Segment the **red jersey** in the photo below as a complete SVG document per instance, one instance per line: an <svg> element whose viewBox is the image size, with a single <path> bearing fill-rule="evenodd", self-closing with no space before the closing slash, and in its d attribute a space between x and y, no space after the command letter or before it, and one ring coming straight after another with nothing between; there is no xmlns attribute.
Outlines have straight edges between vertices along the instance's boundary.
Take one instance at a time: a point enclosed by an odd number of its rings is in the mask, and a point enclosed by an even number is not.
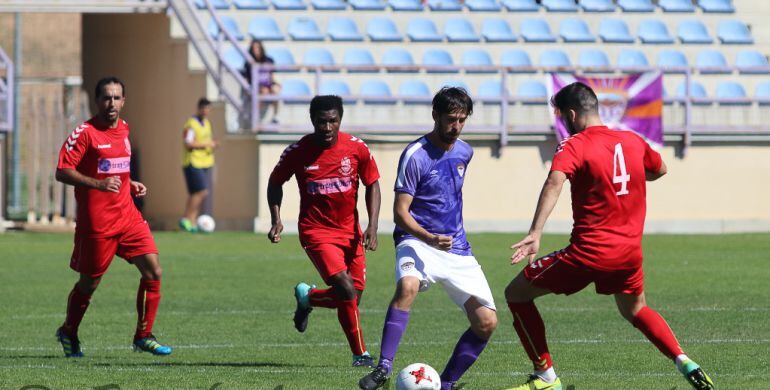
<svg viewBox="0 0 770 390"><path fill-rule="evenodd" d="M131 149L129 138L129 127L124 120L120 119L116 128L96 128L93 118L79 126L72 132L60 150L57 169L74 169L84 175L101 180L109 176L118 176L122 182L119 193L106 192L93 188L82 186L75 186L75 196L77 204L77 231L93 237L107 237L121 233L138 220L142 220L141 214L133 203L130 191L130 171Z"/></svg>
<svg viewBox="0 0 770 390"><path fill-rule="evenodd" d="M357 205L359 179L368 187L380 178L376 163L367 146L361 139L339 131L337 143L328 148L323 148L316 144L312 134L304 137L299 141L286 148L269 178L270 185L282 185L295 174L300 194L299 233L303 244L307 244L333 241L347 243L352 239L361 239L361 233L356 205Z"/></svg>
<svg viewBox="0 0 770 390"><path fill-rule="evenodd" d="M551 170L564 172L570 181L574 222L570 245L567 249L575 258L593 268L605 270L629 269L641 266L642 258L641 242L646 212L646 178L645 171L658 172L662 163L661 157L640 137L633 132L611 130L603 126L590 127L579 133L562 141L555 154Z"/></svg>

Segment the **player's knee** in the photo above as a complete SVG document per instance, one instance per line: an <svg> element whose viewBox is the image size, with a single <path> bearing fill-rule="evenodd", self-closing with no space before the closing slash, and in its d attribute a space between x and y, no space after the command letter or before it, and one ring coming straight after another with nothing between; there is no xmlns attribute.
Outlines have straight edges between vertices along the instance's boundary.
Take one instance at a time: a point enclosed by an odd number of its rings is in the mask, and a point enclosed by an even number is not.
<svg viewBox="0 0 770 390"><path fill-rule="evenodd" d="M347 300L352 300L358 298L358 292L355 288L352 278L346 273L342 272L332 277L331 283L333 287L335 292L340 299Z"/></svg>
<svg viewBox="0 0 770 390"><path fill-rule="evenodd" d="M529 301L528 297L526 297L522 290L518 285L515 280L506 285L505 292L506 301L515 303Z"/></svg>
<svg viewBox="0 0 770 390"><path fill-rule="evenodd" d="M87 295L92 295L95 291L99 284L102 277L93 278L87 277L81 277L77 284L79 291Z"/></svg>
<svg viewBox="0 0 770 390"><path fill-rule="evenodd" d="M481 318L472 327L472 329L477 336L483 339L489 339L497 327L498 323L496 315L492 314Z"/></svg>
<svg viewBox="0 0 770 390"><path fill-rule="evenodd" d="M402 310L408 310L419 292L420 281L416 278L407 277L399 280L392 304Z"/></svg>

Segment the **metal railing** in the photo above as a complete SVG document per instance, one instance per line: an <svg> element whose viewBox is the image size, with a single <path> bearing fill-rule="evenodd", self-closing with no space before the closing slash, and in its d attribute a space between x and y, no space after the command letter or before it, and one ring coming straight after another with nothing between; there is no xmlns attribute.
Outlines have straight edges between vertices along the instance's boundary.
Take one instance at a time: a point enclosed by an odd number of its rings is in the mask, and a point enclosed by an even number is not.
<svg viewBox="0 0 770 390"><path fill-rule="evenodd" d="M167 6L167 0L3 0L0 4L0 13L28 12L45 13L59 13L63 12L84 13L123 13L146 12L163 12Z"/></svg>
<svg viewBox="0 0 770 390"><path fill-rule="evenodd" d="M15 97L14 93L15 87L15 79L14 64L1 47L0 49L0 76L0 131L7 132L12 132L14 127Z"/></svg>

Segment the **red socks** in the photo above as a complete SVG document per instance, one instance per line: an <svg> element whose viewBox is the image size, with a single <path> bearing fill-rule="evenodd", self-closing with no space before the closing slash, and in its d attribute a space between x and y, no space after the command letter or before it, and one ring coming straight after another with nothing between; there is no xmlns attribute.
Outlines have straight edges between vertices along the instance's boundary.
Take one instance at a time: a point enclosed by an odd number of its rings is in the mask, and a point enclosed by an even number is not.
<svg viewBox="0 0 770 390"><path fill-rule="evenodd" d="M549 368L553 365L546 341L545 328L543 321L534 303L530 301L522 303L514 303L508 302L509 309L511 310L514 320L513 325L528 356L532 362L536 371L543 371Z"/></svg>
<svg viewBox="0 0 770 390"><path fill-rule="evenodd" d="M338 299L336 294L333 288L321 289L312 288L308 293L310 305L312 307L323 307L333 309L338 307Z"/></svg>
<svg viewBox="0 0 770 390"><path fill-rule="evenodd" d="M91 295L86 295L82 293L76 284L73 288L68 297L66 317L63 327L70 336L76 336L78 331L79 326L89 305L91 299Z"/></svg>
<svg viewBox="0 0 770 390"><path fill-rule="evenodd" d="M338 300L338 305L337 309L338 319L347 338L352 352L355 355L360 355L367 351L363 339L363 332L360 327L359 314L357 300L353 299L354 300Z"/></svg>
<svg viewBox="0 0 770 390"><path fill-rule="evenodd" d="M137 309L138 319L136 332L134 338L137 339L148 337L152 334L152 330L161 296L160 292L161 280L149 280L141 279L137 295Z"/></svg>
<svg viewBox="0 0 770 390"><path fill-rule="evenodd" d="M636 315L633 319L632 324L644 334L664 355L673 360L683 352L673 332L660 314L645 305Z"/></svg>

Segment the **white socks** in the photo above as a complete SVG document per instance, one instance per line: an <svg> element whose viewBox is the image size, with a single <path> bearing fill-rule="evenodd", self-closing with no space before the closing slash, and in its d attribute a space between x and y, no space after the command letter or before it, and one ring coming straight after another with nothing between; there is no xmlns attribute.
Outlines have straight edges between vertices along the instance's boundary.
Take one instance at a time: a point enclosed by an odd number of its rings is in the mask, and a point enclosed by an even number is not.
<svg viewBox="0 0 770 390"><path fill-rule="evenodd" d="M677 368L681 373L682 371L684 362L689 361L691 360L684 354L680 354L675 359L675 363Z"/></svg>
<svg viewBox="0 0 770 390"><path fill-rule="evenodd" d="M549 383L553 383L557 378L557 376L554 371L553 367L549 367L548 369L543 371L537 370L533 373L544 381Z"/></svg>

